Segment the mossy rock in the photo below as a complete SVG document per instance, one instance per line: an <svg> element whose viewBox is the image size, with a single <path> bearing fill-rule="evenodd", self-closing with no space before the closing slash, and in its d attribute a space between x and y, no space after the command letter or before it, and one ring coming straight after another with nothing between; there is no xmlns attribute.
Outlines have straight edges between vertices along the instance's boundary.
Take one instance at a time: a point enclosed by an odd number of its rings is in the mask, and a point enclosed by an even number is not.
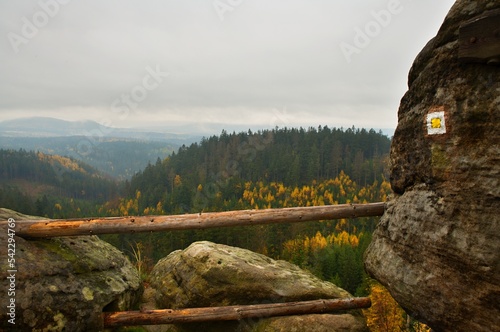
<svg viewBox="0 0 500 332"><path fill-rule="evenodd" d="M16 251L15 256L16 314L15 327L20 330L32 331L98 331L103 329L101 315L103 311L129 310L140 296L141 284L137 271L124 254L114 247L95 236L65 237L48 239L28 240L15 236ZM7 277L11 268L7 266L7 254L4 247L0 253L0 287L8 290ZM36 219L36 217L26 216L7 209L0 209L0 220L15 219L18 224L27 219ZM12 328L3 309L0 318L0 330ZM5 224L0 231L0 243L7 243L8 237ZM0 305L5 308L8 304L9 298L1 296Z"/></svg>

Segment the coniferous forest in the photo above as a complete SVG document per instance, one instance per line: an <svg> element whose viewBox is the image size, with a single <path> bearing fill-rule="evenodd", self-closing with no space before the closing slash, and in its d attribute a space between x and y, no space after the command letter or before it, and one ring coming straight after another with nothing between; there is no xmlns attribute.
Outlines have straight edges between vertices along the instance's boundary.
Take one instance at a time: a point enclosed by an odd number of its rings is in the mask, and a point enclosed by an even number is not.
<svg viewBox="0 0 500 332"><path fill-rule="evenodd" d="M170 213L190 212L193 208L197 209L224 210L237 208L237 203L244 190L245 182L281 183L285 186L302 186L334 179L344 172L359 186L371 185L376 181L381 184L385 178L384 170L391 141L387 137L373 131L350 129L345 130L325 127L302 129L277 129L269 131L227 134L224 130L220 136L212 136L188 147L182 146L179 151L163 161L159 160L153 165L148 165L145 170L135 175L126 185L126 195L131 199L140 191L138 212L142 213L146 207L153 208L160 202L165 212Z"/></svg>

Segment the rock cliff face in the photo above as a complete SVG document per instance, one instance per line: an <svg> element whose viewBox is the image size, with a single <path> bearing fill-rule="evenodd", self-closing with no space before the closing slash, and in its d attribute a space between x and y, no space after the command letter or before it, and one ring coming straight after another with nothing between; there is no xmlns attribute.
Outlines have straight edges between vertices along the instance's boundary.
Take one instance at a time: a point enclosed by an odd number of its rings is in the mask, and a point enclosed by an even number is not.
<svg viewBox="0 0 500 332"><path fill-rule="evenodd" d="M398 125L391 148L391 183L395 194L379 224L365 256L365 266L368 272L388 288L396 300L411 314L430 325L435 331L500 331L500 186L498 182L500 177L500 66L459 62L459 26L487 11L500 8L499 0L472 1L458 0L450 11L437 35L416 58L409 75L409 89L402 99L398 115ZM497 22L497 39L500 28Z"/></svg>
<svg viewBox="0 0 500 332"><path fill-rule="evenodd" d="M2 291L0 298L0 331L102 331L101 313L105 310L113 311L129 309L140 288L140 281L137 271L120 251L95 236L70 237L35 240L28 240L15 236L15 254L9 257L7 252L8 234L7 227L2 226L0 230L0 287ZM23 219L33 219L37 217L28 217L6 209L0 209L0 220L11 218L19 222ZM15 326L7 321L13 318L5 314L11 298L15 300ZM8 257L16 260L12 267L8 266ZM11 288L16 292L8 296L4 292ZM15 275L15 279L6 279L10 275ZM7 271L15 269L14 274Z"/></svg>
<svg viewBox="0 0 500 332"><path fill-rule="evenodd" d="M180 308L237 305L254 304L335 298L349 298L350 294L330 283L322 281L294 265L284 261L276 261L262 255L247 250L204 241L195 243L183 251L176 251L158 262L150 276L151 287L145 294L151 294L154 303L146 304L145 309L160 308ZM203 324L202 328L196 325L165 328L165 331L300 331L306 332L323 331L368 331L359 311L345 314L308 315L295 317L244 320L238 323L223 323Z"/></svg>

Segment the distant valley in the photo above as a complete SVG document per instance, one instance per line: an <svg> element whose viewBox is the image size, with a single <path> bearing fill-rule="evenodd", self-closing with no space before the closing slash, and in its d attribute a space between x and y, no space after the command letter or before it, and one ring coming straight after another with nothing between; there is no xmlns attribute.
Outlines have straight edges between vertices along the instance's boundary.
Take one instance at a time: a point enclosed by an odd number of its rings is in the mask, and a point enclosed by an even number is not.
<svg viewBox="0 0 500 332"><path fill-rule="evenodd" d="M158 158L163 159L183 145L187 145L199 141L203 137L157 132L150 132L124 128L113 128L105 126L93 121L67 121L43 117L19 119L0 122L0 148L18 150L37 151L49 154L65 156L80 160L111 176L121 180L130 178L134 174L143 169L150 163L154 163Z"/></svg>

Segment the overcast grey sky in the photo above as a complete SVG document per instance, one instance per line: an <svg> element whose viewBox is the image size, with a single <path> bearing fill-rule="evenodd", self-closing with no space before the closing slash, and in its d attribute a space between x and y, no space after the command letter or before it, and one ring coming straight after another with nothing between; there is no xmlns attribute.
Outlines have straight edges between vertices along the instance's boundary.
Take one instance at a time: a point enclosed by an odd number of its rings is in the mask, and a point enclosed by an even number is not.
<svg viewBox="0 0 500 332"><path fill-rule="evenodd" d="M36 1L0 1L0 121L26 116L47 116L70 120L88 119L116 127L162 127L171 131L218 132L222 125L230 130L234 128L267 128L276 126L303 127L323 125L339 127L396 128L399 102L407 88L407 74L415 57L429 39L435 35L454 0L367 0L363 1L307 0L275 0L135 1L125 0L103 1L40 0Z"/></svg>

